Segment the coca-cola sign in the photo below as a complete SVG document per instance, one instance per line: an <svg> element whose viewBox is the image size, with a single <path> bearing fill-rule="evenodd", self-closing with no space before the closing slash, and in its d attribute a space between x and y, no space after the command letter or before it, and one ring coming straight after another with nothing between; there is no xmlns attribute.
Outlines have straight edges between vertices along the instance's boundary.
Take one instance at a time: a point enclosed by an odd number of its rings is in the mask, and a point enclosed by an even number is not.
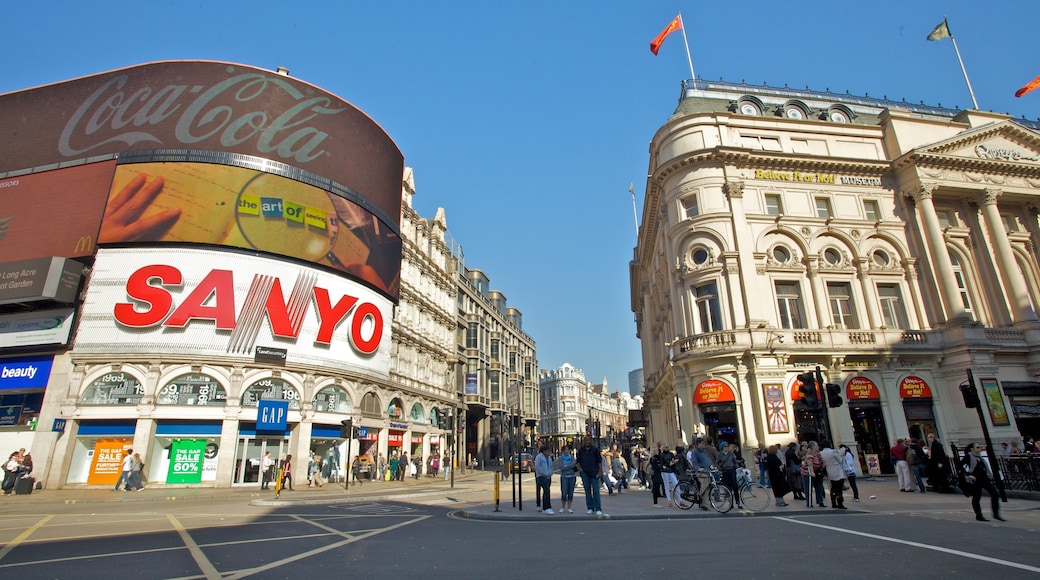
<svg viewBox="0 0 1040 580"><path fill-rule="evenodd" d="M146 64L0 96L0 173L137 149L183 148L234 152L263 157L305 169L344 185L378 206L395 225L399 220L403 156L380 126L351 104L323 90L287 76L237 64L179 61Z"/></svg>

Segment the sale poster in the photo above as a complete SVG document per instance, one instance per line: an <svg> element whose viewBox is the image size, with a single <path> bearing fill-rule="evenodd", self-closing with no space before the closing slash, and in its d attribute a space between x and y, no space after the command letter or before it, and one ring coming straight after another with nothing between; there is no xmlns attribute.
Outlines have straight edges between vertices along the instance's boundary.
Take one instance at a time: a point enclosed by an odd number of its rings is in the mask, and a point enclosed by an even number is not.
<svg viewBox="0 0 1040 580"><path fill-rule="evenodd" d="M203 467L204 454L206 446L206 440L182 440L174 440L171 447L169 467L166 482L168 484L197 484L201 482Z"/></svg>
<svg viewBox="0 0 1040 580"><path fill-rule="evenodd" d="M121 473L122 461L124 457L124 450L132 448L132 439L98 439L95 443L90 471L88 475L87 483L97 485L106 484L111 486L117 482Z"/></svg>

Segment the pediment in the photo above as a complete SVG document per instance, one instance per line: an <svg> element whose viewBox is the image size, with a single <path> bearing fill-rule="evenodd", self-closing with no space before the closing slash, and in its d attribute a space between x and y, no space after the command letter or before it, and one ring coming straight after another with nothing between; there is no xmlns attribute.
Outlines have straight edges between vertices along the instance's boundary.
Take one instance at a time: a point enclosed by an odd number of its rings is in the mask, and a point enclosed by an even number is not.
<svg viewBox="0 0 1040 580"><path fill-rule="evenodd" d="M1040 166L1040 135L1009 121L1005 121L966 131L950 139L919 148L915 151L917 158L960 158L977 162L1012 162Z"/></svg>

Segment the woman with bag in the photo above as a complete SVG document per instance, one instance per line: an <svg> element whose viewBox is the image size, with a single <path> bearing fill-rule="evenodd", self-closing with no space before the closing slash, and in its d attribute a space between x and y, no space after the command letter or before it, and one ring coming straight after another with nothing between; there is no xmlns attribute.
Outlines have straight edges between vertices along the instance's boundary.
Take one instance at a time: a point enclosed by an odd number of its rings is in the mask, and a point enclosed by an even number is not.
<svg viewBox="0 0 1040 580"><path fill-rule="evenodd" d="M847 446L843 444L839 448L839 454L841 458L843 467L847 481L854 495L853 501L860 502L858 488L856 482L855 457Z"/></svg>
<svg viewBox="0 0 1040 580"><path fill-rule="evenodd" d="M785 459L780 456L777 445L771 445L768 449L766 458L766 462L769 478L775 498L777 507L785 507L788 505L782 497L790 492L785 473Z"/></svg>

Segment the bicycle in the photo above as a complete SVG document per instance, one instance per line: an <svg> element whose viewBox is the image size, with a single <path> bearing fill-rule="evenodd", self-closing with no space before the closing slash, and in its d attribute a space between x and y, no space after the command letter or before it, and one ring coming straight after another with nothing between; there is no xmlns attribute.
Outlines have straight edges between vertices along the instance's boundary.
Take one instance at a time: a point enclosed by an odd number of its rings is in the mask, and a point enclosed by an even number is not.
<svg viewBox="0 0 1040 580"><path fill-rule="evenodd" d="M739 499L740 505L744 508L754 512L759 512L765 510L770 504L770 492L767 487L752 480L751 471L746 468L737 469L738 490L736 495Z"/></svg>
<svg viewBox="0 0 1040 580"><path fill-rule="evenodd" d="M712 508L719 513L727 513L733 506L733 496L731 490L721 483L721 472L714 466L708 471L711 478L707 486L707 490L702 494L695 473L691 470L687 470L683 477L674 487L671 493L673 504L680 509L688 510L695 505L700 505L703 509L703 500L706 496Z"/></svg>

